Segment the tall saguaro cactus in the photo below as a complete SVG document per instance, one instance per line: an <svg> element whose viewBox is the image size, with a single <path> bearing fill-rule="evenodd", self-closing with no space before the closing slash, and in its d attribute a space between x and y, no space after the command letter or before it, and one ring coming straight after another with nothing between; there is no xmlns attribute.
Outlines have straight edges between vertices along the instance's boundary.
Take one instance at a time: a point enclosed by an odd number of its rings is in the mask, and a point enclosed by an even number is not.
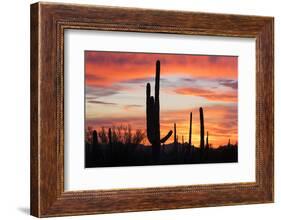
<svg viewBox="0 0 281 220"><path fill-rule="evenodd" d="M203 156L204 148L204 118L203 109L201 106L199 110L200 114L200 151L201 157Z"/></svg>
<svg viewBox="0 0 281 220"><path fill-rule="evenodd" d="M206 143L206 150L210 149L209 148L209 142L208 141L209 137L208 132L207 130Z"/></svg>
<svg viewBox="0 0 281 220"><path fill-rule="evenodd" d="M189 132L189 146L191 146L192 142L191 144L192 134L192 112L190 112L190 119Z"/></svg>
<svg viewBox="0 0 281 220"><path fill-rule="evenodd" d="M147 83L146 90L146 111L147 133L147 137L152 146L152 150L153 156L154 161L158 161L160 152L160 144L165 142L169 139L173 132L170 130L166 136L164 138L160 139L160 102L159 98L160 80L160 62L161 61L157 60L156 65L155 86L154 98L152 95L151 97L151 88L150 83Z"/></svg>

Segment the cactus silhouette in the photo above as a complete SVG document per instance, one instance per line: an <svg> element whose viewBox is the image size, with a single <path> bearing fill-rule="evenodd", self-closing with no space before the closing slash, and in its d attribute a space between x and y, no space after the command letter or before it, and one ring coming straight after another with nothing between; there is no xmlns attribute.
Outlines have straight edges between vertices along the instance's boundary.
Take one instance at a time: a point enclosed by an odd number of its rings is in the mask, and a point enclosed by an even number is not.
<svg viewBox="0 0 281 220"><path fill-rule="evenodd" d="M108 137L109 145L112 145L112 135L111 128L109 128L108 131Z"/></svg>
<svg viewBox="0 0 281 220"><path fill-rule="evenodd" d="M146 90L146 112L147 134L147 138L151 144L152 146L153 161L158 161L160 152L160 144L163 143L163 144L169 139L172 134L172 133L171 129L168 133L164 138L160 139L160 102L159 98L160 80L160 62L161 61L157 60L156 65L155 86L155 92L154 96L155 97L151 96L151 90L150 83L147 83Z"/></svg>
<svg viewBox="0 0 281 220"><path fill-rule="evenodd" d="M204 119L203 108L201 107L199 108L200 116L200 152L201 158L203 157L204 147Z"/></svg>
<svg viewBox="0 0 281 220"><path fill-rule="evenodd" d="M110 127L108 130L108 140L110 155L110 157L113 158L113 152L112 137L112 132Z"/></svg>
<svg viewBox="0 0 281 220"><path fill-rule="evenodd" d="M192 142L191 144L192 134L192 112L190 112L190 120L189 133L189 144L191 147Z"/></svg>
<svg viewBox="0 0 281 220"><path fill-rule="evenodd" d="M97 146L98 144L98 135L96 130L94 130L92 134L92 142L93 146Z"/></svg>
<svg viewBox="0 0 281 220"><path fill-rule="evenodd" d="M98 140L98 132L95 130L93 130L92 135L92 143L90 151L88 156L91 158L96 158L98 157L98 153L99 149L98 150L99 145Z"/></svg>
<svg viewBox="0 0 281 220"><path fill-rule="evenodd" d="M209 148L209 144L208 142L209 136L208 137L208 132L207 130L206 143L206 150L210 149Z"/></svg>
<svg viewBox="0 0 281 220"><path fill-rule="evenodd" d="M178 155L178 142L177 127L175 122L174 125L174 147L177 157Z"/></svg>

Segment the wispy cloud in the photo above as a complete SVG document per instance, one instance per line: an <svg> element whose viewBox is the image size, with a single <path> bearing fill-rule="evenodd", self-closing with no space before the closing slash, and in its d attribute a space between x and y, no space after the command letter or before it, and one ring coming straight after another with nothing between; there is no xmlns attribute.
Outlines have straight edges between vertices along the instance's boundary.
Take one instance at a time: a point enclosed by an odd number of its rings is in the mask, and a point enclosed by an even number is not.
<svg viewBox="0 0 281 220"><path fill-rule="evenodd" d="M173 91L177 93L178 94L192 96L197 96L205 98L208 100L214 101L229 102L237 102L237 92L222 92L210 90L199 88L185 87L181 87L183 88L178 88Z"/></svg>
<svg viewBox="0 0 281 220"><path fill-rule="evenodd" d="M108 96L110 96L118 93L119 91L117 89L111 88L105 87L107 88L99 87L92 87L86 86L86 90L85 92L88 97L97 98Z"/></svg>
<svg viewBox="0 0 281 220"><path fill-rule="evenodd" d="M95 104L110 105L119 105L116 103L108 102L93 100L87 100L87 103L91 104Z"/></svg>
<svg viewBox="0 0 281 220"><path fill-rule="evenodd" d="M155 78L151 77L145 77L141 78L133 78L135 79L125 80L118 83L122 83L135 84L146 83L153 80Z"/></svg>
<svg viewBox="0 0 281 220"><path fill-rule="evenodd" d="M238 81L236 80L225 80L221 79L217 81L220 83L218 84L225 86L225 87L229 87L236 90L238 89Z"/></svg>
<svg viewBox="0 0 281 220"><path fill-rule="evenodd" d="M182 77L181 80L185 82L194 82L198 80L194 78L193 78Z"/></svg>
<svg viewBox="0 0 281 220"><path fill-rule="evenodd" d="M124 105L124 109L127 110L134 109L135 108L139 108L143 107L143 105L131 104L127 105Z"/></svg>

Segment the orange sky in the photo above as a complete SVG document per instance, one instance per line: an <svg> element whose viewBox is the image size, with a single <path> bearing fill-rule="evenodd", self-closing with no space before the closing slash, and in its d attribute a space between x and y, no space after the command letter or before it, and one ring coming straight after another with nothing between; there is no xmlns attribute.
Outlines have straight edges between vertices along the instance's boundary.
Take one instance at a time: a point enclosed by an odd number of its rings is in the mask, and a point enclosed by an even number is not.
<svg viewBox="0 0 281 220"><path fill-rule="evenodd" d="M160 110L161 134L166 134L169 130L173 130L173 124L177 122L177 133L180 139L188 140L189 118L189 113L193 111L193 134L192 139L194 144L198 146L199 140L199 107L203 107L205 120L205 131L209 133L209 142L215 147L221 145L227 144L229 137L234 144L237 140L237 120L238 58L233 56L213 56L139 53L111 52L105 52L85 51L86 116L86 126L90 126L98 130L103 126L107 128L113 126L132 124L132 129L146 129L145 114L145 91L146 83L150 81L152 88L152 95L154 95L154 90L155 64L156 60L160 60L161 64L160 87ZM168 142L172 142L174 138L170 138Z"/></svg>

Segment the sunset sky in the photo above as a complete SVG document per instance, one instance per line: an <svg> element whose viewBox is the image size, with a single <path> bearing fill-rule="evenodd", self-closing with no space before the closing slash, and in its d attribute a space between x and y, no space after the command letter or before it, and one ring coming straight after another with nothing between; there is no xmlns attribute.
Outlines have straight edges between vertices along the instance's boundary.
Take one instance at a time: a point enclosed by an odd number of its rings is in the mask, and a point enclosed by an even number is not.
<svg viewBox="0 0 281 220"><path fill-rule="evenodd" d="M85 51L85 93L86 128L90 126L94 129L98 130L102 127L108 128L113 126L126 125L131 124L132 130L139 129L146 130L146 83L150 83L152 87L152 95L154 95L154 90L155 64L158 59L161 63L160 84L160 111L161 133L163 137L169 130L173 130L173 124L177 122L177 133L181 142L183 136L186 141L188 140L189 126L189 115L192 110L193 114L193 130L192 141L194 145L199 146L199 107L203 107L205 123L205 132L209 131L209 142L214 147L227 144L229 137L232 143L238 142L238 117L237 113L238 85L238 57L232 56L220 56L169 54L135 53L121 52L107 52ZM173 135L168 141L173 142Z"/></svg>

